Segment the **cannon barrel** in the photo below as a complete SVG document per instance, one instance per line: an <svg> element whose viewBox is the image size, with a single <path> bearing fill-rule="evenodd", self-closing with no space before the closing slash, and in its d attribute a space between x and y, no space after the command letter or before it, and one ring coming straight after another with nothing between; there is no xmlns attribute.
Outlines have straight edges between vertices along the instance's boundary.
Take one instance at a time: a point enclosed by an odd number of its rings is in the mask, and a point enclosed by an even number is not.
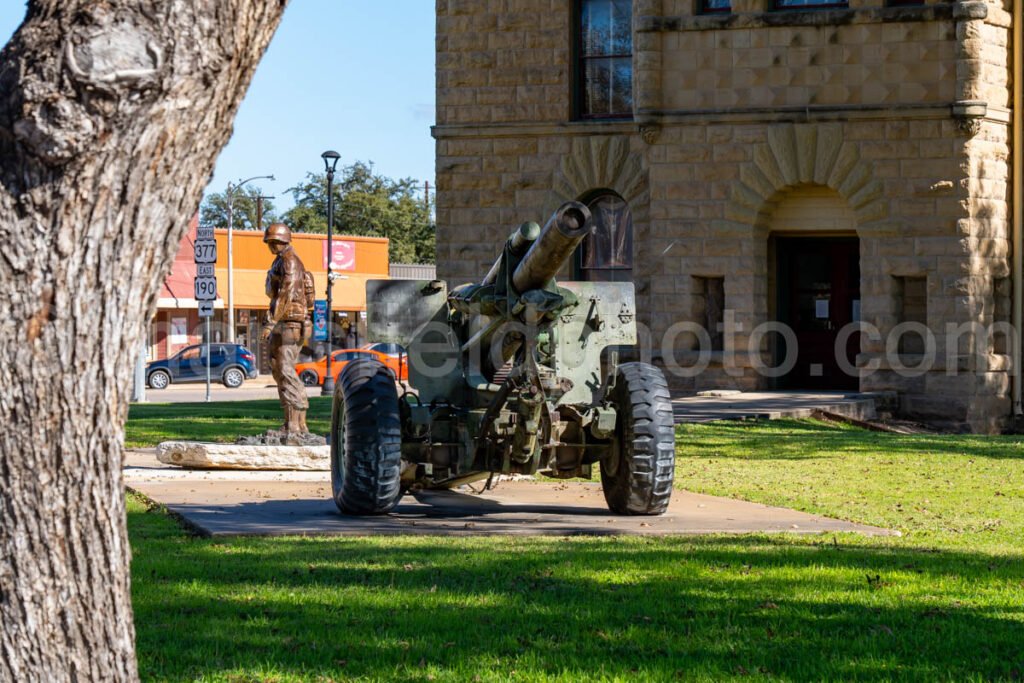
<svg viewBox="0 0 1024 683"><path fill-rule="evenodd" d="M519 225L509 238L507 244L508 250L513 257L517 259L522 256L538 237L541 231L540 227L536 222L528 221ZM480 284L485 285L496 283L502 261L502 254L500 254Z"/></svg>
<svg viewBox="0 0 1024 683"><path fill-rule="evenodd" d="M564 204L555 211L516 268L512 277L512 285L520 293L545 287L555 276L583 239L592 230L591 213L585 205L579 202L572 201Z"/></svg>

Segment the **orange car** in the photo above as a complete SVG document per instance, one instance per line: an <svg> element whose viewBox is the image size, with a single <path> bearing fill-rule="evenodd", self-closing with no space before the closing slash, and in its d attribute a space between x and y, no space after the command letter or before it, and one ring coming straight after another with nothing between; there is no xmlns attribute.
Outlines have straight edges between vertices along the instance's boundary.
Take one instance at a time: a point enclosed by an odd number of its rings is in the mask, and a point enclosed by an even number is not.
<svg viewBox="0 0 1024 683"><path fill-rule="evenodd" d="M407 379L407 360L403 357L395 357L375 350L363 349L340 349L332 352L331 370L335 380L348 362L361 358L373 357L377 359L390 369L395 376L403 380ZM301 381L307 386L313 386L322 385L326 377L327 356L325 356L316 361L296 364L295 369Z"/></svg>

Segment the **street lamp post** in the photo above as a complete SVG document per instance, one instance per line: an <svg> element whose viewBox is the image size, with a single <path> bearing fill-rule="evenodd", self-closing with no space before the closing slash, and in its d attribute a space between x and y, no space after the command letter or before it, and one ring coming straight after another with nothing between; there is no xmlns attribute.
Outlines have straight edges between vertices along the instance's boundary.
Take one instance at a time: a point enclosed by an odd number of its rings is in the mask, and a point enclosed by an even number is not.
<svg viewBox="0 0 1024 683"><path fill-rule="evenodd" d="M328 256L327 261L327 290L326 288L328 322L326 375L321 394L325 396L333 395L335 388L335 383L332 372L332 346L333 324L332 294L333 276L332 268L333 254L333 225L334 215L333 180L336 166L340 157L338 153L332 150L324 151L321 156L324 162L327 178L327 192L328 196L327 211Z"/></svg>
<svg viewBox="0 0 1024 683"><path fill-rule="evenodd" d="M275 180L273 175L251 177L234 185L229 182L226 193L226 197L228 216L227 260L228 322L228 343L235 343L236 337L233 292L233 206L234 192L246 184L254 180L264 179Z"/></svg>

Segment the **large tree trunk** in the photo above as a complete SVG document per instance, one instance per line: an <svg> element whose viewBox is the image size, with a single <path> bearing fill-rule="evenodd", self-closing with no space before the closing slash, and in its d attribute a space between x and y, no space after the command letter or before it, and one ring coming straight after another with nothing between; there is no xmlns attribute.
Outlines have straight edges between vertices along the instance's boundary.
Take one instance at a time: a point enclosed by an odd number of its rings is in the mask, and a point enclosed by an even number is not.
<svg viewBox="0 0 1024 683"><path fill-rule="evenodd" d="M285 0L33 0L24 23L0 57L0 680L136 680L122 468L123 431L132 369L161 284L221 148L229 138L233 117L285 7Z"/></svg>

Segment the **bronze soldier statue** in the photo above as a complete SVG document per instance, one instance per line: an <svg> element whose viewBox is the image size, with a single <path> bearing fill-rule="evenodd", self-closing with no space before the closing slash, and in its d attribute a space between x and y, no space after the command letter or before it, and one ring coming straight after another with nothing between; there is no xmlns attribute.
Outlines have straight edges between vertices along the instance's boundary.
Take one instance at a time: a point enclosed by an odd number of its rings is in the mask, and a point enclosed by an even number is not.
<svg viewBox="0 0 1024 683"><path fill-rule="evenodd" d="M312 280L291 244L291 231L284 223L275 223L266 227L264 241L276 258L267 274L266 292L271 301L268 315L262 331L262 340L269 340L270 364L277 387L285 419L281 431L282 442L291 445L299 445L306 442L309 432L306 422L308 400L304 386L296 375L295 365L299 351L312 332L310 313L312 306Z"/></svg>

